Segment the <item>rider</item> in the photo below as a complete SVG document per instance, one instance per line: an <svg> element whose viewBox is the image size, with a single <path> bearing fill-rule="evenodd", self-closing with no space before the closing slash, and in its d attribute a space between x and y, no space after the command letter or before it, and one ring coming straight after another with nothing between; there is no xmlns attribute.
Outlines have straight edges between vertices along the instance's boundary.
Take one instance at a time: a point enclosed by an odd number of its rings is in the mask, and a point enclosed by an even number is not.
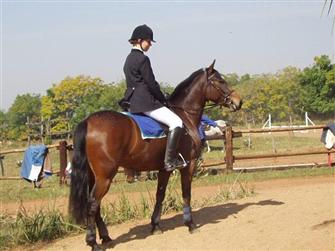
<svg viewBox="0 0 335 251"><path fill-rule="evenodd" d="M165 153L164 164L165 171L172 171L177 168L183 168L185 163L178 158L177 148L183 131L183 121L173 112L167 108L167 101L160 89L159 85L156 81L151 66L149 58L143 53L148 51L154 41L153 36L153 32L151 28L144 24L135 28L129 41L133 48L127 57L123 69L125 74L127 86L124 98L125 100L130 102L129 111L133 113L142 113L168 126L169 130L167 141L167 145Z"/></svg>

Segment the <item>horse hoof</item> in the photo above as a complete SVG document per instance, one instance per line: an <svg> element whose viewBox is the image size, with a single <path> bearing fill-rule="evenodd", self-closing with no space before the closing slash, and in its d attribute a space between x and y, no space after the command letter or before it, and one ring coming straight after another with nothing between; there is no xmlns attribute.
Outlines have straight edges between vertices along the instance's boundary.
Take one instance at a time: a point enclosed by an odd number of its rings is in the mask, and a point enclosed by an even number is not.
<svg viewBox="0 0 335 251"><path fill-rule="evenodd" d="M195 224L193 223L189 223L191 224L186 224L186 225L188 228L190 234L196 233L200 231L199 230Z"/></svg>
<svg viewBox="0 0 335 251"><path fill-rule="evenodd" d="M102 249L98 244L94 244L96 245L93 245L91 250L94 251L104 251L103 247Z"/></svg>
<svg viewBox="0 0 335 251"><path fill-rule="evenodd" d="M107 249L115 247L114 246L113 240L109 237L107 238L106 238L102 240L102 244L101 245L103 249Z"/></svg>
<svg viewBox="0 0 335 251"><path fill-rule="evenodd" d="M192 227L194 228L190 227L189 228L189 233L191 234L198 233L200 230L196 227Z"/></svg>
<svg viewBox="0 0 335 251"><path fill-rule="evenodd" d="M158 235L163 233L163 232L158 224L157 225L153 225L152 227L151 234L154 235Z"/></svg>

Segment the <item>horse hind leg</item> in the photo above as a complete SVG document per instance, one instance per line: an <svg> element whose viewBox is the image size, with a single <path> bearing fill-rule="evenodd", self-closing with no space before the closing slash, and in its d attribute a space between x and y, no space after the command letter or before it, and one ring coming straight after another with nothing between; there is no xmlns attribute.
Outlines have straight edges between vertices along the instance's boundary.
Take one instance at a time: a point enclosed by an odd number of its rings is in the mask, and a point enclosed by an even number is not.
<svg viewBox="0 0 335 251"><path fill-rule="evenodd" d="M110 239L109 234L106 225L103 220L101 216L101 205L100 205L97 212L96 217L96 222L99 234L99 236L102 241L102 245L103 249L111 248L113 247L113 243L111 237Z"/></svg>
<svg viewBox="0 0 335 251"><path fill-rule="evenodd" d="M88 217L87 228L86 241L87 245L91 246L93 251L97 251L104 250L106 246L112 246L112 239L109 237L107 228L101 216L100 210L100 206L102 198L106 194L109 189L111 181L111 178L96 178L94 185L89 196L88 211ZM98 228L99 235L102 240L103 247L99 246L96 241L96 224Z"/></svg>

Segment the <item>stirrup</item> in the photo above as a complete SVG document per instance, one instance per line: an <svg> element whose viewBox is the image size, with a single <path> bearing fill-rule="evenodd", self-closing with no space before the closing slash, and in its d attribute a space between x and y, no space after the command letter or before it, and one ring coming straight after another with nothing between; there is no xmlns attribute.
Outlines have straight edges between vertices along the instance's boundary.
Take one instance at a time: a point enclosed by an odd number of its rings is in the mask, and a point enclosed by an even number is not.
<svg viewBox="0 0 335 251"><path fill-rule="evenodd" d="M188 163L180 153L178 154L180 158L183 161L181 161L177 158L173 164L167 163L165 163L164 169L169 172L173 171L177 169L182 169L186 167Z"/></svg>

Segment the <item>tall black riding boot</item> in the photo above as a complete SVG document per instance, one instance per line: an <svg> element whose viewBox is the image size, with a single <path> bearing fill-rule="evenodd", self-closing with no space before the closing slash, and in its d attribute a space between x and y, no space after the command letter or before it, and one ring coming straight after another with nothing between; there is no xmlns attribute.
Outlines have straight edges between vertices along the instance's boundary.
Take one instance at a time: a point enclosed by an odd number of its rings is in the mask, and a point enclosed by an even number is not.
<svg viewBox="0 0 335 251"><path fill-rule="evenodd" d="M180 139L180 138L183 132L183 128L179 127L177 127L168 133L167 144L166 149L164 162L165 164L165 170L168 171L172 171L176 169L177 168L179 169L185 167L185 163L180 159L179 160L177 150Z"/></svg>

